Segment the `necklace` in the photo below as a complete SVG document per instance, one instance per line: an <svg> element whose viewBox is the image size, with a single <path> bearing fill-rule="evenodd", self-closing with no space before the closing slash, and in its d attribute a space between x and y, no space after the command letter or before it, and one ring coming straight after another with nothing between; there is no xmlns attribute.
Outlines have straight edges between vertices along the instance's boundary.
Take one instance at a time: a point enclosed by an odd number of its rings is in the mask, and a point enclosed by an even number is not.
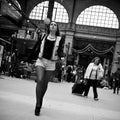
<svg viewBox="0 0 120 120"><path fill-rule="evenodd" d="M56 40L54 39L57 37L49 35L48 38L52 40Z"/></svg>

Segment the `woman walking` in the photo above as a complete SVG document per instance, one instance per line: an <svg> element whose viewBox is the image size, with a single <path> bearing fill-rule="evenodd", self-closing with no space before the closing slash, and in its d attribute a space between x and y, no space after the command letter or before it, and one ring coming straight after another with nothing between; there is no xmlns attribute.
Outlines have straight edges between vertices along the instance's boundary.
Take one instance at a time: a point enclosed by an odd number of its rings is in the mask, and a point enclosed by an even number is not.
<svg viewBox="0 0 120 120"><path fill-rule="evenodd" d="M87 97L89 92L90 87L92 84L94 96L94 100L99 100L98 97L97 89L98 81L99 80L103 77L104 71L102 66L100 62L100 58L99 57L95 57L92 61L88 66L85 73L84 78L85 79L87 80L86 88L84 94L85 97Z"/></svg>
<svg viewBox="0 0 120 120"><path fill-rule="evenodd" d="M48 83L52 77L53 73L55 69L55 65L57 60L60 59L63 49L62 51L63 45L63 40L60 35L59 30L57 23L52 21L50 24L49 24L47 33L45 33L38 37L39 38L38 41L33 49L37 52L38 50L38 57L35 64L36 68L37 79L36 82L36 102L35 111L35 115L38 116L40 115L40 111L42 107L43 99L44 96L46 92L48 85ZM35 55L35 54L36 53L32 54Z"/></svg>

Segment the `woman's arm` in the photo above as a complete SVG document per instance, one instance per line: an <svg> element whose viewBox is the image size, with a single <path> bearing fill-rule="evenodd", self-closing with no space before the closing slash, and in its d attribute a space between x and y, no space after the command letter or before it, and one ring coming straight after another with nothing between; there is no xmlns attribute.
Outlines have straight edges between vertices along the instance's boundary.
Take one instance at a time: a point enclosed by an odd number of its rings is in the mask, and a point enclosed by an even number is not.
<svg viewBox="0 0 120 120"><path fill-rule="evenodd" d="M36 60L40 51L40 47L42 39L44 38L45 34L38 34L38 36L37 41L33 47L32 51L30 55L31 56L29 56L27 61L30 63L33 61L31 60Z"/></svg>
<svg viewBox="0 0 120 120"><path fill-rule="evenodd" d="M87 78L88 80L92 69L93 63L89 63L88 68L87 66L84 76L85 80Z"/></svg>
<svg viewBox="0 0 120 120"><path fill-rule="evenodd" d="M58 57L61 58L63 55L64 41L64 38L62 36L61 38L57 52L58 53Z"/></svg>

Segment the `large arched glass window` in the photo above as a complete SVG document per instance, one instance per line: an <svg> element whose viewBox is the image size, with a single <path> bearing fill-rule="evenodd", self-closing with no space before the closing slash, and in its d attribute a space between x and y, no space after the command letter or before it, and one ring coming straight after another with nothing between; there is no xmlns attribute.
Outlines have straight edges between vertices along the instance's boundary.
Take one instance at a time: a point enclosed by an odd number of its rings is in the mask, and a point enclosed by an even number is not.
<svg viewBox="0 0 120 120"><path fill-rule="evenodd" d="M117 17L114 13L113 11L106 7L97 5L96 6L92 6L86 9L79 15L77 19L76 24L86 25L93 26L104 27L109 28L113 28L118 29L119 27L119 23Z"/></svg>
<svg viewBox="0 0 120 120"><path fill-rule="evenodd" d="M56 2L55 1L53 12L52 20L57 22L61 22L68 23L68 14L65 8L60 4Z"/></svg>
<svg viewBox="0 0 120 120"><path fill-rule="evenodd" d="M34 7L30 14L29 18L32 19L43 20L47 17L48 7L48 1L44 1L46 2L43 2Z"/></svg>
<svg viewBox="0 0 120 120"><path fill-rule="evenodd" d="M48 7L49 1L44 1L46 2L39 3L38 5L34 7L30 14L29 18L32 19L43 20L47 17ZM67 23L68 21L68 14L66 10L62 5L57 2L55 2L53 10L53 14L52 19L53 21Z"/></svg>

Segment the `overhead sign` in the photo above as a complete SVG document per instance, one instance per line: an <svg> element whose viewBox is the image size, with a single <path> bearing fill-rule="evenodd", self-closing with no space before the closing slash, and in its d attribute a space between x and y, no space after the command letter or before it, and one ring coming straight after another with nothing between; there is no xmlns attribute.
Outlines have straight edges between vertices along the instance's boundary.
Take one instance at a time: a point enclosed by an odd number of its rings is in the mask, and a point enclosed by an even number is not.
<svg viewBox="0 0 120 120"><path fill-rule="evenodd" d="M7 18L13 22L18 22L16 23L20 22L20 21L22 18L22 14L20 13L20 9L21 9L19 5L16 0L2 0L1 7L1 15Z"/></svg>

